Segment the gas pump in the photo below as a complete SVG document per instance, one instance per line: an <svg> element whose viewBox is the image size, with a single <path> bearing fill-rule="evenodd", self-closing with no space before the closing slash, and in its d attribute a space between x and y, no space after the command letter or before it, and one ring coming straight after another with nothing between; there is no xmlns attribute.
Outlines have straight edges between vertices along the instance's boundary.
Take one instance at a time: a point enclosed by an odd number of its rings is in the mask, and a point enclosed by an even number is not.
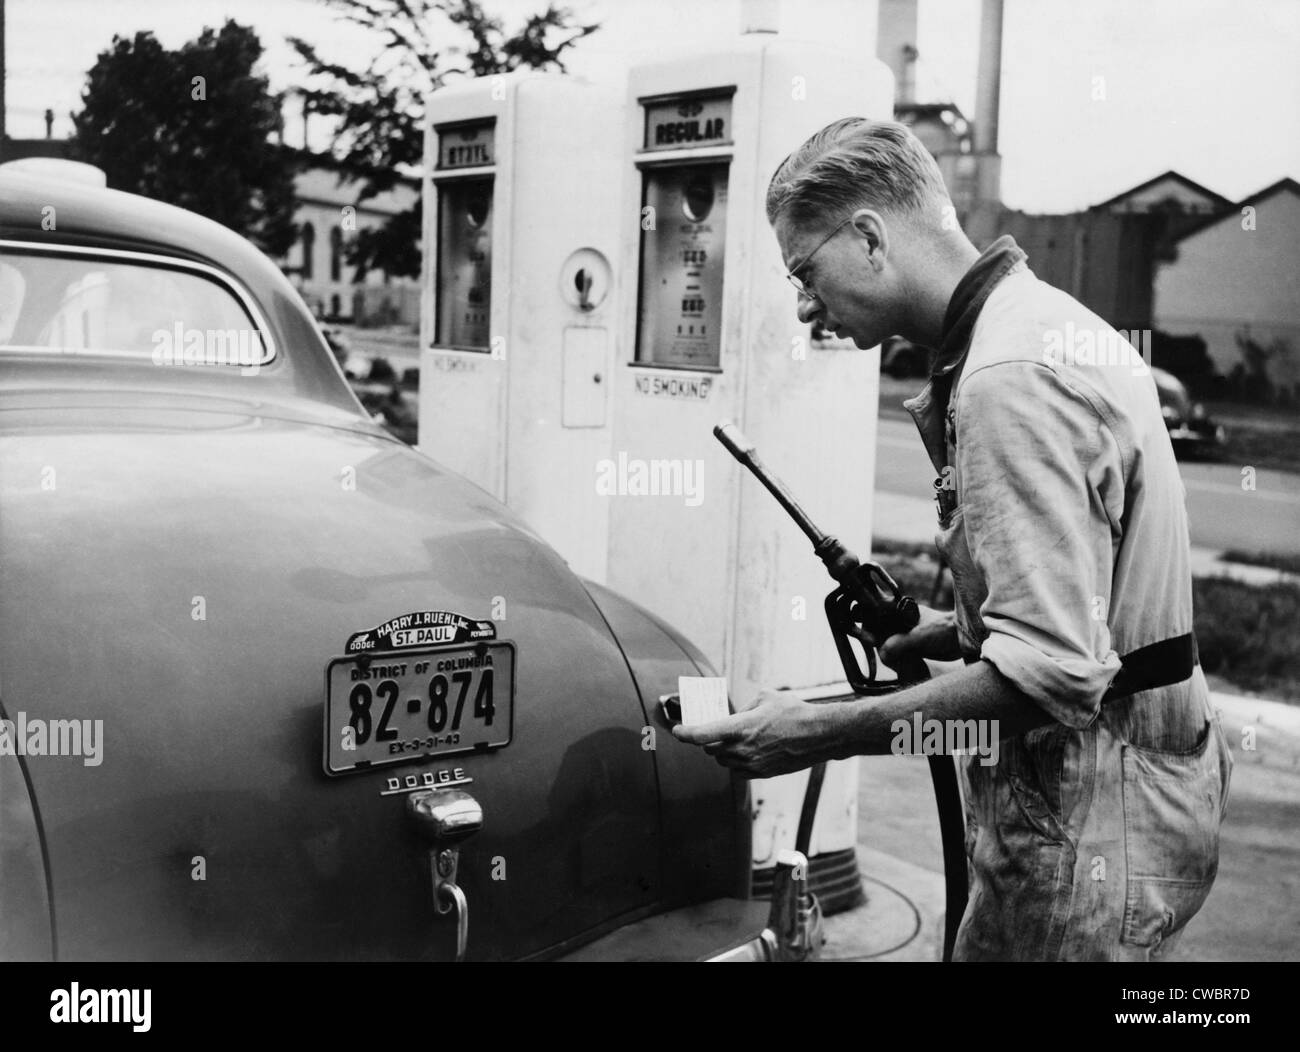
<svg viewBox="0 0 1300 1052"><path fill-rule="evenodd" d="M419 447L510 505L583 575L604 582L608 503L599 496L587 470L572 470L605 458L610 442L609 393L615 354L611 324L617 196L606 191L618 182L618 157L610 147L622 130L618 95L567 76L526 72L473 80L432 94L427 105L424 198L425 274L422 293Z"/></svg>
<svg viewBox="0 0 1300 1052"><path fill-rule="evenodd" d="M819 335L801 322L763 206L768 180L787 153L824 124L850 113L892 116L893 78L884 64L863 55L754 32L726 49L635 66L622 93L554 75L523 74L481 79L435 93L429 100L425 193L426 276L421 331L420 447L507 502L581 573L636 599L698 644L738 698L764 687L787 687L811 699L848 693L838 655L821 622L824 581L787 518L741 483L739 468L711 438L716 421L733 418L760 447L779 451L784 473L816 519L837 522L853 549L869 550L879 353ZM828 913L857 904L862 895L856 860L858 761L828 764L810 840L808 882ZM808 773L753 783L755 891L770 888L779 854L795 844Z"/></svg>
<svg viewBox="0 0 1300 1052"><path fill-rule="evenodd" d="M849 113L892 117L893 79L883 64L864 56L758 33L741 36L729 49L640 65L629 73L624 140L627 165L616 270L635 277L619 310L627 350L614 379L612 413L613 449L621 462L695 478L696 489L679 496L620 497L610 501L608 582L685 631L726 674L733 697L750 696L760 687L788 687L812 699L847 692L837 653L821 622L823 582L798 533L771 503L741 485L739 469L711 439L718 419L735 419L762 448L780 449L785 472L816 516L848 526L854 548L869 549L879 367L878 350L859 351L848 341L821 339L801 322L764 209L767 182L787 153L822 126ZM829 764L811 837L809 884L829 913L858 903L862 895L856 860L858 761ZM808 774L753 782L755 891L770 888L779 852L794 845Z"/></svg>

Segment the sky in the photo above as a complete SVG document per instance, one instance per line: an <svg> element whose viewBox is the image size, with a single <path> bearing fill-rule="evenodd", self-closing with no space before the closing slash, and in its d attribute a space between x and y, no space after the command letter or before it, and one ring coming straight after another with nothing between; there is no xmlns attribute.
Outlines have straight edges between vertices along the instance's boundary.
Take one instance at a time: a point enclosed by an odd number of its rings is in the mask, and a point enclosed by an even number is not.
<svg viewBox="0 0 1300 1052"><path fill-rule="evenodd" d="M1008 206L1031 212L1064 212L1089 206L1171 168L1235 201L1285 176L1300 177L1300 0L1005 0L1000 130L1003 199ZM283 37L297 34L318 45L324 56L361 67L379 44L320 0L0 0L6 7L8 133L14 137L43 137L45 107L55 111L54 135L67 136L88 69L114 37L148 29L171 48L230 18L254 27L266 48L265 71L276 90L295 86L302 74ZM741 0L569 0L567 7L602 28L570 52L569 70L594 79L617 79L634 63L681 50L725 49L739 31ZM921 102L955 102L969 118L974 115L980 0L919 0L917 96ZM875 56L875 0L770 0L780 7L780 33L794 39L823 41ZM511 25L545 6L545 0L482 0L485 8Z"/></svg>

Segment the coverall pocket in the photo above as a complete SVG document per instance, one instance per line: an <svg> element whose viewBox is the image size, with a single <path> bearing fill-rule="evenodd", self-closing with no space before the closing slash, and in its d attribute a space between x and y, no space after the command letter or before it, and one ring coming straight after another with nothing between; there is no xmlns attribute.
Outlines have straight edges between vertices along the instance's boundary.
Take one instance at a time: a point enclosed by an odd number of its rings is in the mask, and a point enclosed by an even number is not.
<svg viewBox="0 0 1300 1052"><path fill-rule="evenodd" d="M1045 838L1061 843L1075 843L1066 830L1062 814L1063 767L1066 745L1070 730L1062 725L1054 723L1031 731L1019 738L1004 740L1001 745L1004 764L1014 797L1026 819L1038 829Z"/></svg>
<svg viewBox="0 0 1300 1052"><path fill-rule="evenodd" d="M1153 948L1176 935L1202 906L1217 876L1220 826L1226 783L1223 740L1216 721L1209 721L1196 747L1187 753L1172 753L1123 745L1123 798L1127 868L1126 899L1121 941L1130 945Z"/></svg>

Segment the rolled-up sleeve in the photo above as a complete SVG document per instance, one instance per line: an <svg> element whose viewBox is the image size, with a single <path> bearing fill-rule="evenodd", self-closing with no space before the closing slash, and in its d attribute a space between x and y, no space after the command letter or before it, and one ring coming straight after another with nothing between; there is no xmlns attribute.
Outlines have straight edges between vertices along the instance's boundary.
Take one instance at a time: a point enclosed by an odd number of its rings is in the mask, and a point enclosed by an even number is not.
<svg viewBox="0 0 1300 1052"><path fill-rule="evenodd" d="M1104 691L1121 666L1107 627L1112 576L1114 508L1108 511L1102 491L1114 493L1123 471L1103 420L1086 393L1046 363L1008 361L982 367L962 380L956 405L958 475L967 547L988 592L979 610L986 633L980 654L1055 719L1071 727L1084 728L1096 718Z"/></svg>

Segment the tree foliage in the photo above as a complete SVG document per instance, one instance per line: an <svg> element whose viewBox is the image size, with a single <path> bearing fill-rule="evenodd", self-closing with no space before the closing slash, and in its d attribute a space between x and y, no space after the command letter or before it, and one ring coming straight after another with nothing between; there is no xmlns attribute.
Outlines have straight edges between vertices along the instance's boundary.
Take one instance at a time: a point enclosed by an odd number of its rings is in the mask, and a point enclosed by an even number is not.
<svg viewBox="0 0 1300 1052"><path fill-rule="evenodd" d="M264 51L254 31L229 20L218 32L209 28L177 50L168 50L150 32L139 32L131 39L116 36L89 71L80 111L74 114L73 155L105 170L109 186L183 207L208 217L245 236L270 255L283 256L294 241L294 161L276 140L280 121L281 97L269 91L267 79L254 71Z"/></svg>
<svg viewBox="0 0 1300 1052"><path fill-rule="evenodd" d="M577 23L571 10L551 4L510 33L500 19L487 14L478 0L326 0L345 19L372 32L381 43L370 62L360 69L325 60L313 45L298 37L287 38L308 69L309 85L303 92L308 112L331 116L337 128L333 154L346 171L362 176L361 201L395 187L403 171L416 170L422 162L424 99L458 76L492 76L523 68L564 70L563 53L599 27ZM418 276L420 266L421 205L418 200L412 208L396 215L382 228L359 231L349 253L349 261L362 272L377 267L397 276Z"/></svg>

